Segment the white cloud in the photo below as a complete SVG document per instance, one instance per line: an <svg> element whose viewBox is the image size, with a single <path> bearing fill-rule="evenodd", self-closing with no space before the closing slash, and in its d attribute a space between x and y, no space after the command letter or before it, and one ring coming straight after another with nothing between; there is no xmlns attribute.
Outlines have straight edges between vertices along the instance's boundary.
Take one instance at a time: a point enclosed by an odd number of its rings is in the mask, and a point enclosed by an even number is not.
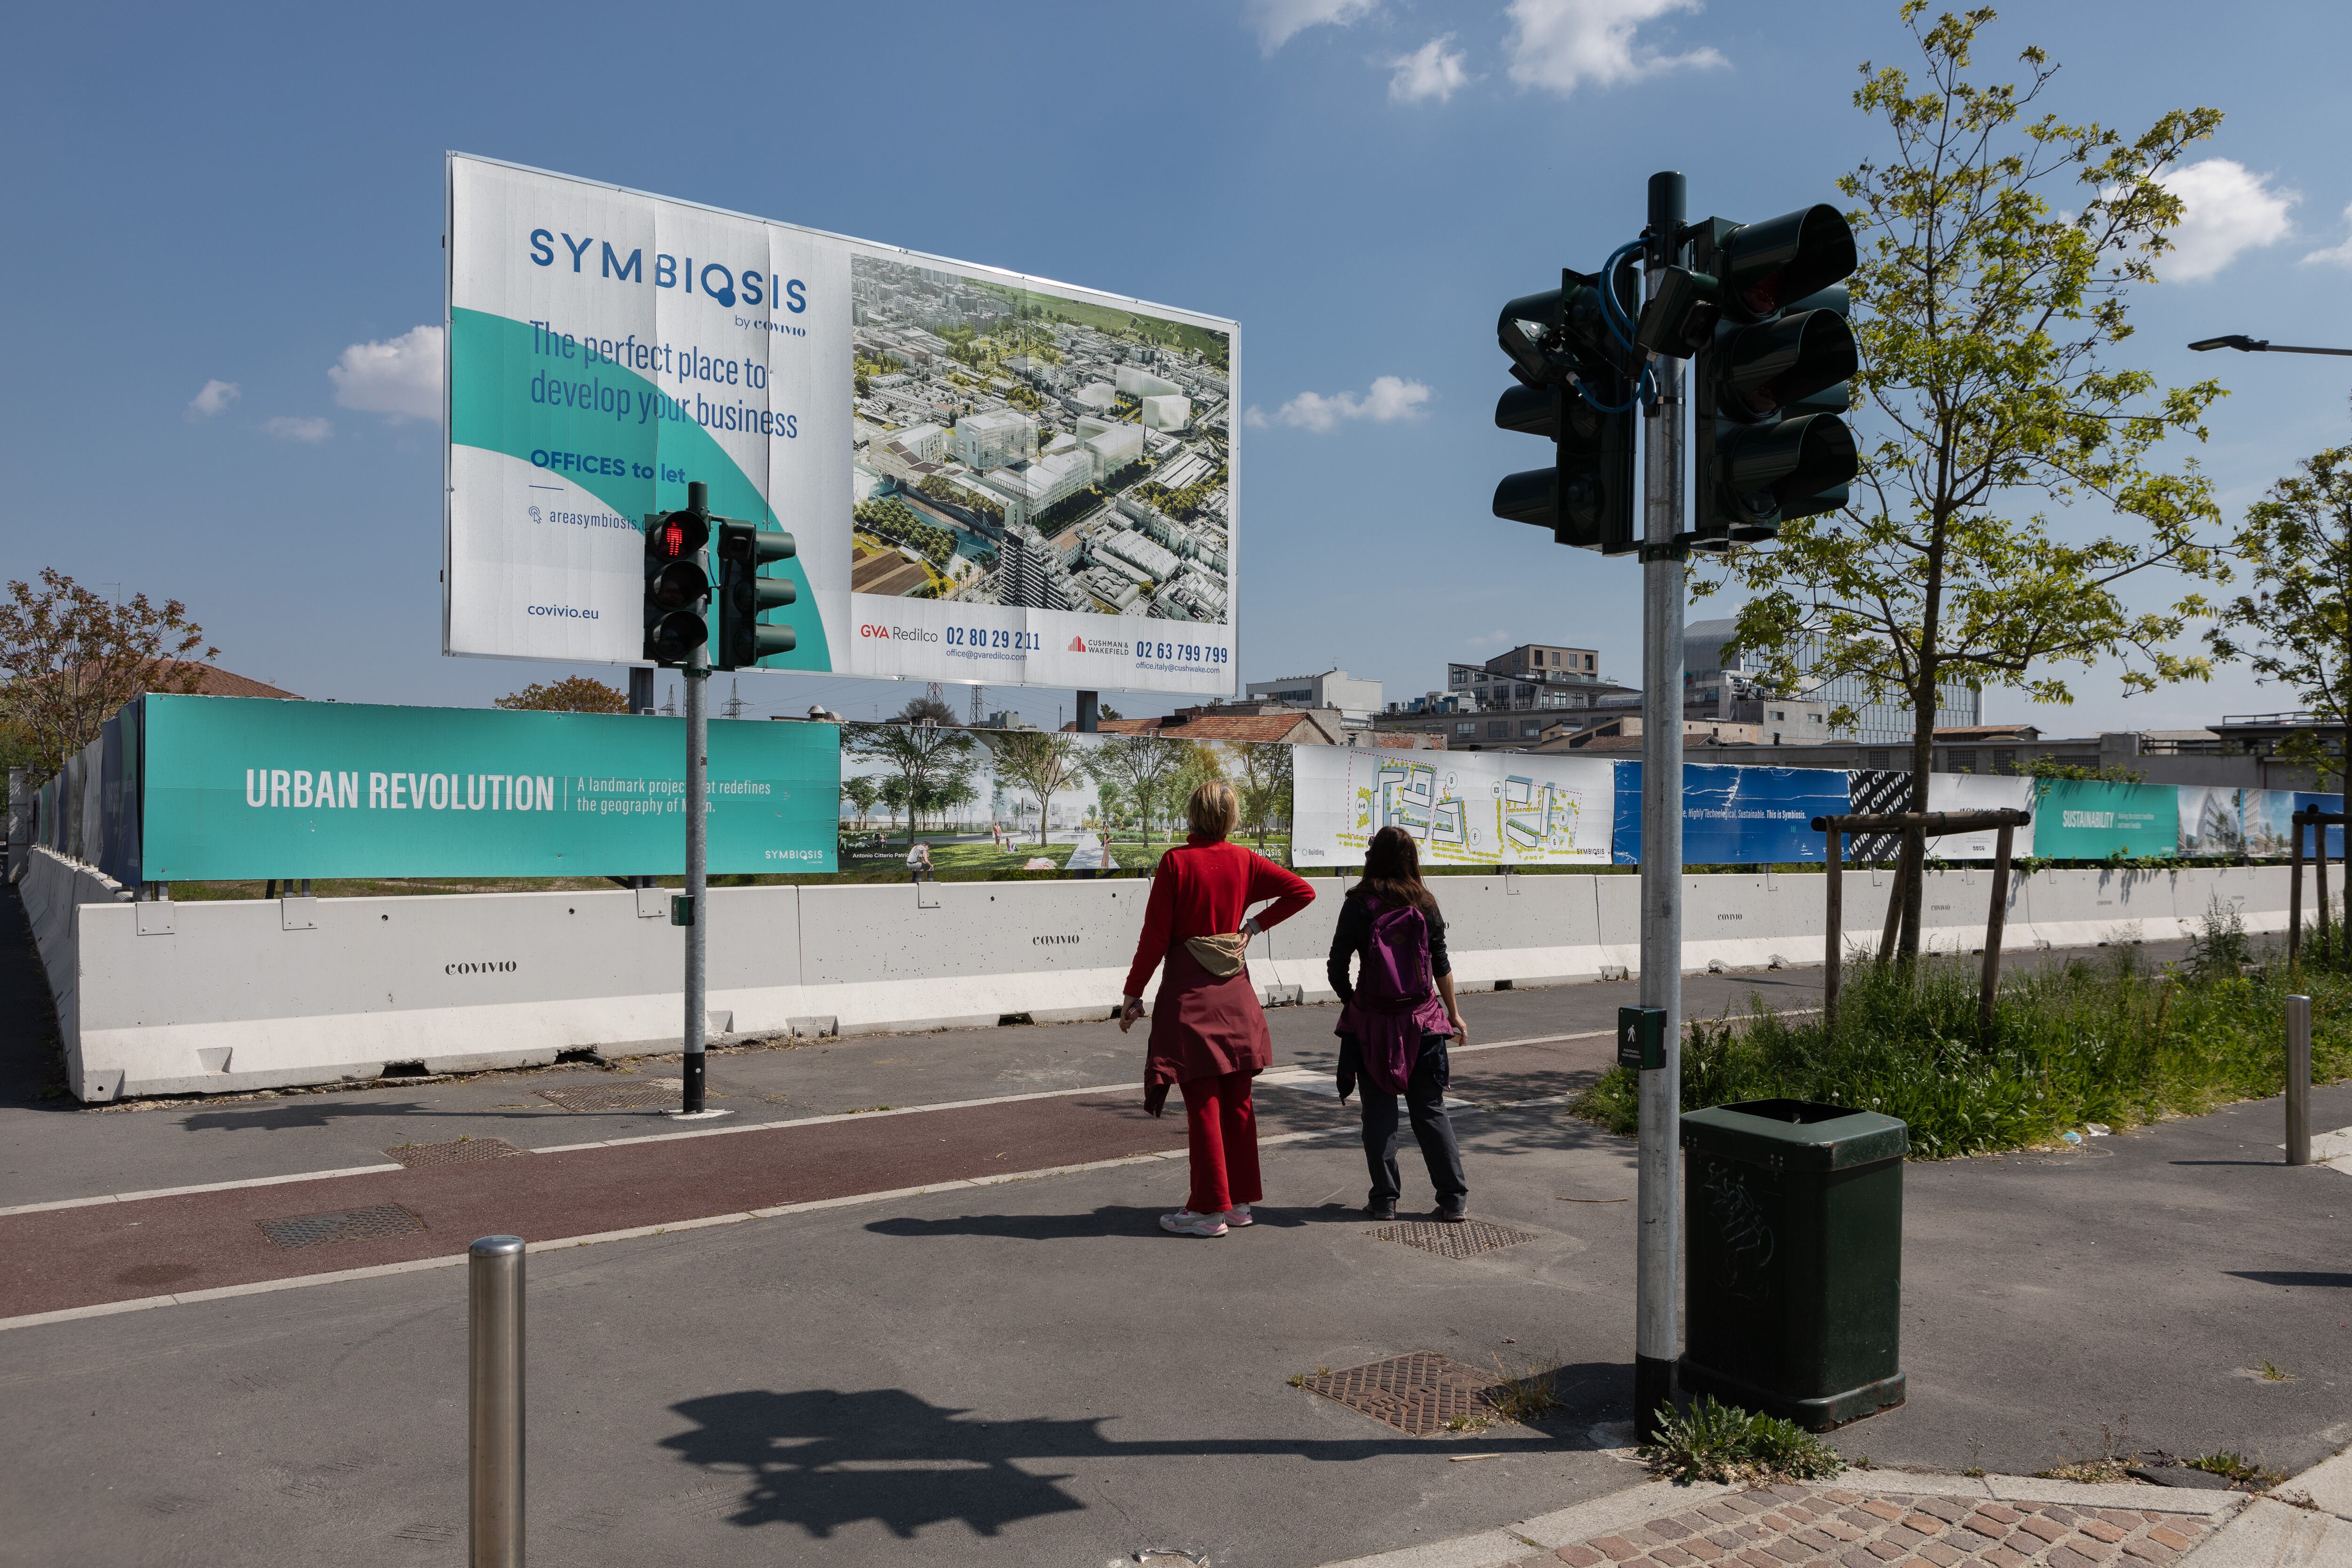
<svg viewBox="0 0 2352 1568"><path fill-rule="evenodd" d="M1244 14L1259 37L1264 53L1270 56L1301 31L1320 25L1346 26L1374 11L1378 0L1249 0Z"/></svg>
<svg viewBox="0 0 2352 1568"><path fill-rule="evenodd" d="M1432 39L1413 53L1391 58L1388 63L1393 70L1388 92L1391 102L1414 103L1433 99L1443 103L1468 80L1463 53L1446 49L1455 36L1450 33Z"/></svg>
<svg viewBox="0 0 2352 1568"><path fill-rule="evenodd" d="M191 420L210 418L224 413L241 395L240 385L215 379L209 379L186 406L187 416Z"/></svg>
<svg viewBox="0 0 2352 1568"><path fill-rule="evenodd" d="M1508 634L1501 629L1496 629L1480 636L1475 636L1466 639L1468 647L1478 647L1499 646L1508 642Z"/></svg>
<svg viewBox="0 0 2352 1568"><path fill-rule="evenodd" d="M1258 405L1252 405L1244 413L1243 421L1246 427L1262 429L1269 426L1270 421Z"/></svg>
<svg viewBox="0 0 2352 1568"><path fill-rule="evenodd" d="M314 444L323 442L331 437L334 427L330 420L318 416L281 416L266 420L261 427L264 433L275 438Z"/></svg>
<svg viewBox="0 0 2352 1568"><path fill-rule="evenodd" d="M1727 63L1717 50L1704 47L1680 54L1667 54L1637 40L1635 34L1643 24L1672 13L1700 10L1700 0L1512 0L1507 10L1514 25L1507 44L1511 55L1510 79L1520 85L1545 89L1567 96L1584 84L1605 88L1675 68L1721 67Z"/></svg>
<svg viewBox="0 0 2352 1568"><path fill-rule="evenodd" d="M2336 246L2313 251L2301 258L2304 262L2352 266L2352 237L2348 237L2344 242ZM2352 226L2352 205L2347 205L2343 216L2348 226Z"/></svg>
<svg viewBox="0 0 2352 1568"><path fill-rule="evenodd" d="M1301 393L1282 406L1277 416L1282 423L1318 433L1328 432L1343 420L1368 419L1379 424L1419 416L1433 390L1426 384L1391 375L1375 377L1368 395L1360 398L1347 391L1328 396L1311 392Z"/></svg>
<svg viewBox="0 0 2352 1568"><path fill-rule="evenodd" d="M421 325L391 341L351 344L328 373L336 386L337 404L359 411L383 414L394 425L410 418L437 422L442 416L443 327Z"/></svg>
<svg viewBox="0 0 2352 1568"><path fill-rule="evenodd" d="M2245 251L2276 243L2290 233L2289 207L2301 198L2298 192L2272 185L2267 175L2256 174L2232 160L2214 158L2186 165L2164 176L2161 183L2184 204L2182 220L2168 235L2173 246L2158 263L2160 275L2171 281L2197 281L2213 277Z"/></svg>

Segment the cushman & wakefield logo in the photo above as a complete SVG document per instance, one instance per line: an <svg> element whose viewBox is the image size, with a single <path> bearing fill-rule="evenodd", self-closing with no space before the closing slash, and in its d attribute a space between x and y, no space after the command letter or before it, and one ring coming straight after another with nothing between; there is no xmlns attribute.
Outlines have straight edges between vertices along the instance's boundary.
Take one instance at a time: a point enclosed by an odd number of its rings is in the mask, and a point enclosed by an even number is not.
<svg viewBox="0 0 2352 1568"><path fill-rule="evenodd" d="M1131 645L1124 641L1097 637L1089 642L1082 637L1074 637L1067 651L1113 657L1128 657L1131 652Z"/></svg>

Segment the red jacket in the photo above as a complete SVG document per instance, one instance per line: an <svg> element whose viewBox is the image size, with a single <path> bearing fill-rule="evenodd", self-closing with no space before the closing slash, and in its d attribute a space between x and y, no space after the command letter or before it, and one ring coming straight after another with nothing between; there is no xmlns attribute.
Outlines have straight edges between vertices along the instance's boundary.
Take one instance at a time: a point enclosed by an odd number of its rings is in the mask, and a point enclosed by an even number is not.
<svg viewBox="0 0 2352 1568"><path fill-rule="evenodd" d="M1316 895L1308 882L1253 851L1226 840L1208 840L1193 834L1185 846L1166 851L1154 874L1136 955L1123 994L1140 997L1150 976L1175 942L1192 937L1236 933L1250 905L1273 900L1272 906L1256 916L1260 930L1269 929L1311 904Z"/></svg>

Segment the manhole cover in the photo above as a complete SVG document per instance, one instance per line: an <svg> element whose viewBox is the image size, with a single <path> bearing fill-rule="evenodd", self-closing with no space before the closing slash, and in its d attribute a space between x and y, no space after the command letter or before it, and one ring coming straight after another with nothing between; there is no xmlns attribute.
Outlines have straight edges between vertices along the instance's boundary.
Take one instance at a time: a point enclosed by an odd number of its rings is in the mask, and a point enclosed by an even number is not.
<svg viewBox="0 0 2352 1568"><path fill-rule="evenodd" d="M1423 1351L1307 1378L1302 1386L1411 1436L1424 1436L1444 1430L1449 1422L1465 1417L1493 1416L1489 1393L1497 1384L1494 1374L1453 1360L1438 1352Z"/></svg>
<svg viewBox="0 0 2352 1568"><path fill-rule="evenodd" d="M566 1111L583 1112L665 1110L681 1102L684 1080L665 1079L586 1085L536 1090L541 1097Z"/></svg>
<svg viewBox="0 0 2352 1568"><path fill-rule="evenodd" d="M413 1143L383 1149L388 1157L406 1168L415 1168L488 1161L520 1152L514 1146L496 1138L466 1138L454 1141L424 1144Z"/></svg>
<svg viewBox="0 0 2352 1568"><path fill-rule="evenodd" d="M1388 1225L1370 1232L1374 1237L1412 1247L1444 1257L1461 1258L1538 1239L1538 1234L1513 1229L1480 1220L1463 1222L1417 1221Z"/></svg>
<svg viewBox="0 0 2352 1568"><path fill-rule="evenodd" d="M256 1222L274 1246L286 1249L388 1237L425 1231L426 1227L418 1216L400 1205L382 1205L345 1211L262 1220Z"/></svg>

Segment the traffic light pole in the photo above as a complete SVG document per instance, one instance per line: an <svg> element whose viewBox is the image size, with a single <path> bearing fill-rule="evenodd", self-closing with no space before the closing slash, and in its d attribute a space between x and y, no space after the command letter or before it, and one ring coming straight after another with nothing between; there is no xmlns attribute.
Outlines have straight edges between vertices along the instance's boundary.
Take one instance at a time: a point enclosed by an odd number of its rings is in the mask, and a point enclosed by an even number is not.
<svg viewBox="0 0 2352 1568"><path fill-rule="evenodd" d="M1655 357L1650 364L1657 396L1644 416L1644 541L1641 552L1643 580L1640 1001L1663 1041L1663 1065L1639 1071L1635 1426L1641 1438L1653 1437L1661 1406L1670 1406L1678 1347L1680 1180L1679 1146L1680 968L1683 944L1682 806L1685 568L1677 536L1684 533L1684 364L1680 359ZM1661 172L1650 179L1646 286L1654 295L1666 268L1678 262L1686 197L1684 175Z"/></svg>
<svg viewBox="0 0 2352 1568"><path fill-rule="evenodd" d="M695 647L684 669L688 741L686 776L686 847L685 881L689 920L685 931L684 1025L683 1040L684 1115L705 1114L707 902L707 794L708 733L707 690L709 669L707 646Z"/></svg>

